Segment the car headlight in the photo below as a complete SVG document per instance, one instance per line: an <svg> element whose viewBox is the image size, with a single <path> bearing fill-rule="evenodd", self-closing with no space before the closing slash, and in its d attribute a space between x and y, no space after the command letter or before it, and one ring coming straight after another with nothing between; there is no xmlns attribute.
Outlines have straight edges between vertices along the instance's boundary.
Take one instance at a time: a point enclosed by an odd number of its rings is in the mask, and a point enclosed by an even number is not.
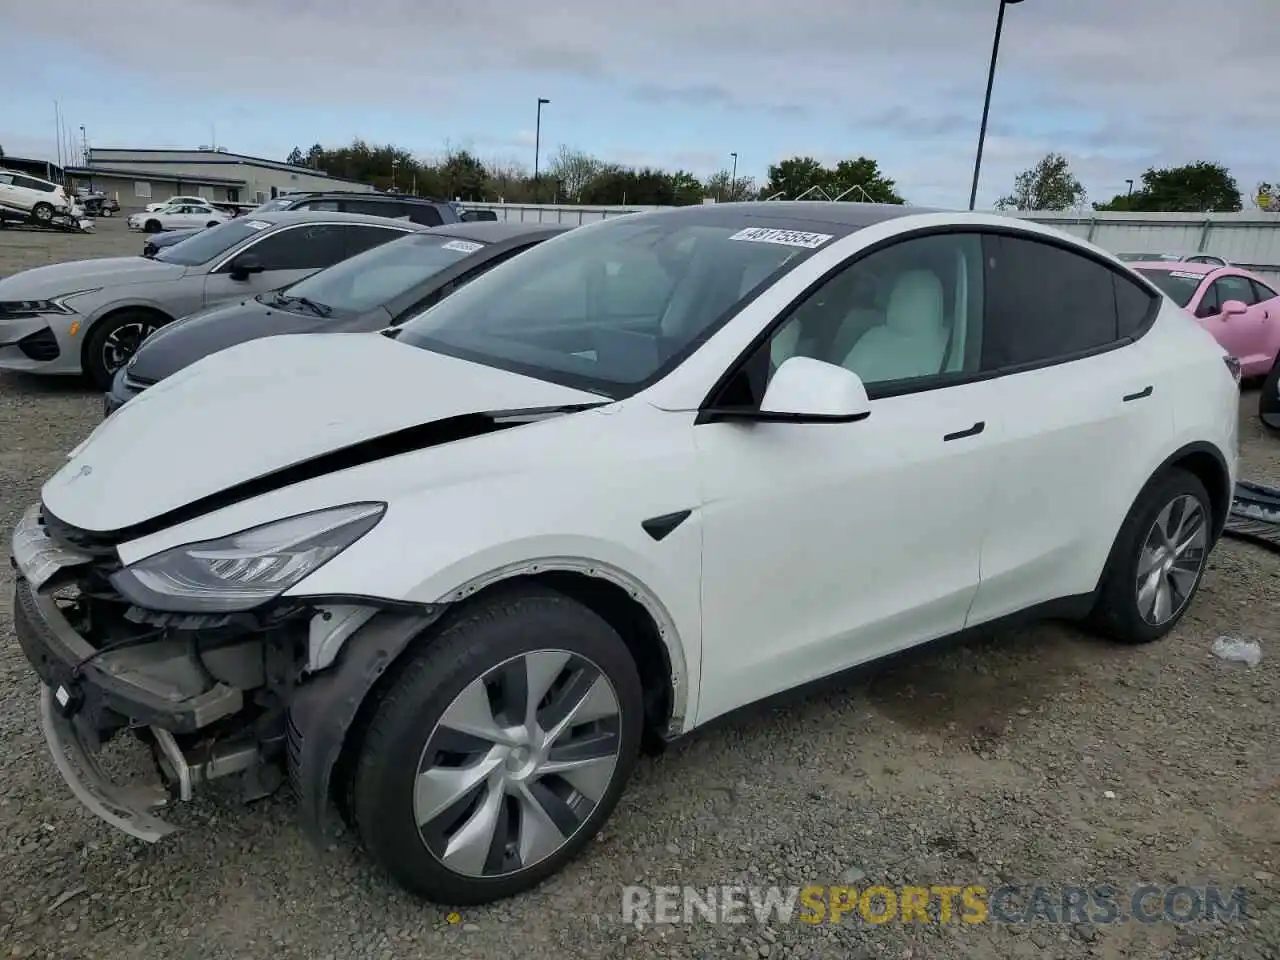
<svg viewBox="0 0 1280 960"><path fill-rule="evenodd" d="M231 613L248 611L279 596L365 535L380 521L386 509L386 503L366 502L315 511L252 528L222 538L174 547L132 564L111 575L111 584L131 603L158 612L195 613Z"/></svg>
<svg viewBox="0 0 1280 960"><path fill-rule="evenodd" d="M0 301L0 318L33 317L42 315L57 314L69 315L74 313L73 309L66 304L67 300L84 294L96 292L99 288L74 291L49 299Z"/></svg>

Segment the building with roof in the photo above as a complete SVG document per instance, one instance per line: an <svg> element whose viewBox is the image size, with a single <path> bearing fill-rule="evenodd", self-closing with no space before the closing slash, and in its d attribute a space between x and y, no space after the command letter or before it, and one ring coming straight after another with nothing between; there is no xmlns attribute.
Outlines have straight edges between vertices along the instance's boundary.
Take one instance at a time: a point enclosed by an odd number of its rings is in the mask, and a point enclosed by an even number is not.
<svg viewBox="0 0 1280 960"><path fill-rule="evenodd" d="M90 148L85 165L65 167L66 174L75 184L116 198L124 211L143 208L148 204L180 195L201 196L208 200L238 203L260 203L286 192L335 190L373 192L373 185L332 176L311 168L209 148L186 150Z"/></svg>

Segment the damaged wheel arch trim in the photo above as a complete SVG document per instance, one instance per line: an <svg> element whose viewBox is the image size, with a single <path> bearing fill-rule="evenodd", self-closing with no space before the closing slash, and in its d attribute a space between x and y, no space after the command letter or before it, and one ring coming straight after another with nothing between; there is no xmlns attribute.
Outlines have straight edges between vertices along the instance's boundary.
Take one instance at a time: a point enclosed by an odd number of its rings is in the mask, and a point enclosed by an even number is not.
<svg viewBox="0 0 1280 960"><path fill-rule="evenodd" d="M693 706L690 702L689 674L682 640L671 615L658 596L642 582L624 570L614 565L584 558L559 556L521 561L503 566L478 576L455 588L440 598L441 603L456 603L500 582L518 577L553 572L570 572L606 581L621 588L646 611L652 620L667 654L671 711L663 736L673 738L687 732Z"/></svg>

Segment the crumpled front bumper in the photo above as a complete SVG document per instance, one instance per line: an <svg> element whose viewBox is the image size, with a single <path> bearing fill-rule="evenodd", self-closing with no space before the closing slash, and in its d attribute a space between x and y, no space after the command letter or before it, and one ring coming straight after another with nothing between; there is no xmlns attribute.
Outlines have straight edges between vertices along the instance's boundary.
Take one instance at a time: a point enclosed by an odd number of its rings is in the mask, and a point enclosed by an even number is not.
<svg viewBox="0 0 1280 960"><path fill-rule="evenodd" d="M102 654L78 634L47 587L63 569L88 563L92 558L55 542L40 523L38 506L25 512L13 534L12 561L17 571L13 597L15 633L30 664L43 684L40 700L41 724L56 766L77 798L95 815L137 838L153 843L177 829L150 813L169 799L161 783L120 785L111 780L96 761L100 730L125 727L147 731L160 749L169 754L176 749L172 734L193 731L242 708L243 693L221 684L197 696L146 672L143 667Z"/></svg>

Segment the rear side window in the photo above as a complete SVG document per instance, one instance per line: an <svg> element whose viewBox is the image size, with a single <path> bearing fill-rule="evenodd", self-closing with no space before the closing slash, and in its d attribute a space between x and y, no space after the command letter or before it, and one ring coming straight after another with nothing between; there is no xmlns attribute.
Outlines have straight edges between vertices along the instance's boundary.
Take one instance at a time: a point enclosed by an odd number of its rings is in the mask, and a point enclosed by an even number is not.
<svg viewBox="0 0 1280 960"><path fill-rule="evenodd" d="M394 218L403 215L400 205L392 202L369 199L349 199L343 201L342 206L343 212L357 213L366 215L388 217Z"/></svg>
<svg viewBox="0 0 1280 960"><path fill-rule="evenodd" d="M1117 272L1112 272L1112 278L1116 303L1117 325L1117 333L1120 338L1135 336L1142 328L1157 303L1157 298L1150 291L1131 279L1123 276Z"/></svg>
<svg viewBox="0 0 1280 960"><path fill-rule="evenodd" d="M984 241L987 262L986 303L981 369L988 371L1067 358L1114 343L1118 338L1117 301L1112 271L1090 259L1050 243L1002 235L988 235Z"/></svg>
<svg viewBox="0 0 1280 960"><path fill-rule="evenodd" d="M344 232L346 236L347 257L353 256L366 250L390 241L406 236L404 232L390 228L371 225L350 225L345 227Z"/></svg>
<svg viewBox="0 0 1280 960"><path fill-rule="evenodd" d="M1261 302L1272 299L1280 295L1275 291L1266 285L1255 279L1252 282L1258 302Z"/></svg>
<svg viewBox="0 0 1280 960"><path fill-rule="evenodd" d="M444 221L438 209L432 205L411 203L405 205L405 210L409 215L412 222L428 226L441 226ZM403 216L403 212L396 215Z"/></svg>

